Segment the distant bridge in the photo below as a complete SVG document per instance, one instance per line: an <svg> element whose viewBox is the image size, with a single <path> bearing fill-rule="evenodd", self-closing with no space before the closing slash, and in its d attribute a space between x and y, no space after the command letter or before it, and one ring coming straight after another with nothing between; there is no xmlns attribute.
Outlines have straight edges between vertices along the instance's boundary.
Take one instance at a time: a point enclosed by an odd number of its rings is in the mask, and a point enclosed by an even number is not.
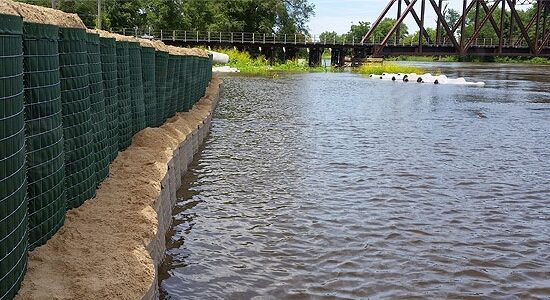
<svg viewBox="0 0 550 300"><path fill-rule="evenodd" d="M221 32L206 32L171 30L163 30L151 32L144 32L132 29L121 29L119 33L160 39L168 44L186 46L233 47L260 49L268 57L273 54L273 49L281 49L291 58L301 48L308 49L310 66L319 65L323 51L330 51L332 65L343 65L347 55L356 63L367 57L379 57L401 55L429 56L435 55L480 56L529 56L550 57L550 25L547 19L550 12L550 0L463 0L462 15L455 24L448 24L444 18L443 7L443 0L390 0L369 31L360 41L350 38L327 40L314 35L294 35L263 33ZM419 39L405 44L399 37L404 20L408 16L412 17L420 29ZM397 8L396 23L384 38L373 39L374 33L382 21L393 7ZM424 25L427 3L437 16L435 40L430 39ZM535 5L536 12L526 25L519 17L517 6L524 4ZM483 27L489 24L498 37L494 39L478 38ZM474 33L466 33L466 15L474 16ZM504 10L512 11L508 19L510 29L506 32ZM493 14L498 8L502 12L496 21ZM416 11L416 4L420 4L420 11Z"/></svg>

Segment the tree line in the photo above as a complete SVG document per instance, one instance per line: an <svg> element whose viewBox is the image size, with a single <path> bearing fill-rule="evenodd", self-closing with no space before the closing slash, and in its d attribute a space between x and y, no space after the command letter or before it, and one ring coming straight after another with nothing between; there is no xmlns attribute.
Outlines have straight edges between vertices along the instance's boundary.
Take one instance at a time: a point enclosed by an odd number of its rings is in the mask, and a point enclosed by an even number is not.
<svg viewBox="0 0 550 300"><path fill-rule="evenodd" d="M179 30L208 31L242 32L279 33L293 34L297 33L308 34L307 23L314 14L315 6L307 0L229 0L225 1L213 0L101 0L101 19L103 29L114 30L123 28ZM66 12L77 13L88 27L95 27L98 21L97 0L55 0L55 7ZM52 5L52 0L20 0L28 3L48 7Z"/></svg>

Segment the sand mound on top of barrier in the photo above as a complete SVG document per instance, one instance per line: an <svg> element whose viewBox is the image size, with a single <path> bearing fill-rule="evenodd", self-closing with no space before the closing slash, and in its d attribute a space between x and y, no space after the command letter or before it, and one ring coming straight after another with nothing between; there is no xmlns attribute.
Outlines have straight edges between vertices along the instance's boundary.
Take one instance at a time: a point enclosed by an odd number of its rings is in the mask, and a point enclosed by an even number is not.
<svg viewBox="0 0 550 300"><path fill-rule="evenodd" d="M65 225L61 229L48 243L29 253L29 262L27 274L16 299L134 299L151 298L155 294L151 292L157 287L156 276L156 269L162 257L149 252L150 246L159 235L164 239L164 233L159 226L159 221L168 217L157 214L156 209L161 196L161 183L168 174L168 163L174 156L179 146L202 124L211 116L215 98L219 93L220 80L214 77L207 91L207 95L203 98L188 112L178 113L159 128L146 128L135 135L131 146L119 154L115 161L111 164L109 177L98 188L96 198L85 202L82 206L67 212Z"/></svg>
<svg viewBox="0 0 550 300"><path fill-rule="evenodd" d="M77 14L67 13L59 10L12 1L10 0L2 0L1 5L11 6L13 10L23 18L25 22L40 23L54 25L67 28L86 28L85 24L82 21Z"/></svg>
<svg viewBox="0 0 550 300"><path fill-rule="evenodd" d="M15 10L11 4L11 1L0 1L0 14L14 15L18 15L17 11Z"/></svg>

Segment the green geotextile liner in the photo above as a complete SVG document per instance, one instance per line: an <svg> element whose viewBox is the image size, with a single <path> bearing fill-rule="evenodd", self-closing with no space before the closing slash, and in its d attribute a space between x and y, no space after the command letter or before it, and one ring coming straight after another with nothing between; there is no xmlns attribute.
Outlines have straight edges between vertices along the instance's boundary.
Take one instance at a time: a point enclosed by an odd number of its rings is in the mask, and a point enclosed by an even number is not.
<svg viewBox="0 0 550 300"><path fill-rule="evenodd" d="M181 57L176 55L174 56L170 56L170 61L171 59L173 66L174 64L174 69L171 77L173 77L172 87L171 92L171 99L167 117L171 117L174 116L177 110L177 106L179 93L179 79L180 75L179 73L180 69L179 62L179 57Z"/></svg>
<svg viewBox="0 0 550 300"><path fill-rule="evenodd" d="M192 80L193 76L192 69L192 56L183 56L184 74L185 74L184 81L184 88L185 86L184 95L184 106L183 111L188 111L191 109L192 105Z"/></svg>
<svg viewBox="0 0 550 300"><path fill-rule="evenodd" d="M133 128L132 135L140 131L146 127L145 113L144 92L141 55L141 46L137 43L129 43L129 65L130 71L131 93L131 98L132 120Z"/></svg>
<svg viewBox="0 0 550 300"><path fill-rule="evenodd" d="M189 78L188 82L189 96L189 109L192 109L195 102L196 90L196 82L197 78L196 69L196 61L195 56L190 56L189 59L189 69L188 74Z"/></svg>
<svg viewBox="0 0 550 300"><path fill-rule="evenodd" d="M130 81L129 56L128 46L129 48L129 42L123 41L116 41L117 65L118 91L118 126L119 140L118 144L120 152L125 149L131 144L133 130L132 123L132 111L131 104Z"/></svg>
<svg viewBox="0 0 550 300"><path fill-rule="evenodd" d="M27 214L25 152L24 87L22 39L22 20L19 16L0 15L0 299L12 299L18 290L26 269L27 257Z"/></svg>
<svg viewBox="0 0 550 300"><path fill-rule="evenodd" d="M68 209L78 207L87 200L95 196L96 186L96 170L94 148L94 137L91 112L88 68L87 41L87 35L85 29L73 28L59 28L59 50L61 85L61 93L64 135L65 163L65 184Z"/></svg>
<svg viewBox="0 0 550 300"><path fill-rule="evenodd" d="M175 59L175 69L173 89L173 97L171 109L172 115L175 115L176 112L178 112L178 106L179 102L181 102L179 97L180 93L181 82L181 72L180 74L181 68L181 56L177 55Z"/></svg>
<svg viewBox="0 0 550 300"><path fill-rule="evenodd" d="M199 86L199 98L205 97L204 96L206 92L206 57L200 57L199 60L200 79L201 79Z"/></svg>
<svg viewBox="0 0 550 300"><path fill-rule="evenodd" d="M88 33L88 39L87 46L89 71L91 112L94 138L94 149L96 169L96 177L98 186L108 175L109 171L110 158L109 147L109 141L107 137L107 124L105 104L101 57L100 38L98 34Z"/></svg>
<svg viewBox="0 0 550 300"><path fill-rule="evenodd" d="M205 59L205 85L204 83L205 88L204 95L206 95L206 89L208 86L211 80L212 76L212 59L210 55L206 58Z"/></svg>
<svg viewBox="0 0 550 300"><path fill-rule="evenodd" d="M64 179L65 175L62 112L59 65L58 38L58 26L32 23L24 23L24 33L23 37L25 97L26 147L28 213L29 217L29 250L42 245L63 225L66 205Z"/></svg>
<svg viewBox="0 0 550 300"><path fill-rule="evenodd" d="M172 116L171 113L171 109L173 100L174 90L175 69L176 61L176 56L170 54L168 60L167 72L166 93L164 107L164 120Z"/></svg>
<svg viewBox="0 0 550 300"><path fill-rule="evenodd" d="M164 111L166 96L167 74L169 53L161 51L155 51L155 74L156 84L157 104L155 108L156 114L156 121L154 126L159 126L164 123L165 119L164 115Z"/></svg>
<svg viewBox="0 0 550 300"><path fill-rule="evenodd" d="M118 142L119 138L118 119L118 90L117 67L116 42L114 38L108 38L100 37L101 64L103 84L103 88L105 107L106 133L108 148L107 150L109 161L110 162L114 161L118 154Z"/></svg>
<svg viewBox="0 0 550 300"><path fill-rule="evenodd" d="M212 63L213 55L211 54L209 54L206 64L206 76L205 91L206 94L206 86L207 88L212 78Z"/></svg>
<svg viewBox="0 0 550 300"><path fill-rule="evenodd" d="M142 74L144 95L146 127L152 127L156 125L157 94L156 92L155 77L155 49L151 48L143 47L141 50Z"/></svg>
<svg viewBox="0 0 550 300"><path fill-rule="evenodd" d="M208 84L206 85L210 84L210 83L212 79L213 57L212 53L211 55L210 53L209 56L207 67L207 78Z"/></svg>
<svg viewBox="0 0 550 300"><path fill-rule="evenodd" d="M201 85L200 98L204 97L206 93L207 80L207 76L208 58L206 57L201 57L201 80L202 78Z"/></svg>
<svg viewBox="0 0 550 300"><path fill-rule="evenodd" d="M192 70L193 77L192 75L192 107L191 105L192 108L197 101L198 101L199 89L200 76L199 71L199 59L197 56L193 56L192 59L193 63Z"/></svg>
<svg viewBox="0 0 550 300"><path fill-rule="evenodd" d="M179 56L178 59L179 68L178 75L179 73L178 82L179 82L178 87L177 105L176 108L177 112L181 112L186 111L185 90L185 81L186 73L185 60L185 56Z"/></svg>

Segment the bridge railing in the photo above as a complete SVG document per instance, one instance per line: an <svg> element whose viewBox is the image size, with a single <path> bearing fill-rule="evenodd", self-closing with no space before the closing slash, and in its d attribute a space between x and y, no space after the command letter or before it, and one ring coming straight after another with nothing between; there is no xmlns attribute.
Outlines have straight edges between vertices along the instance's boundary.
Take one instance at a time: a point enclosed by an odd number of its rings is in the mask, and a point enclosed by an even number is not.
<svg viewBox="0 0 550 300"><path fill-rule="evenodd" d="M125 28L114 31L117 33L125 35L145 38L158 39L164 41L177 41L185 43L206 44L250 44L267 45L271 44L298 45L333 45L356 46L362 45L371 46L381 44L383 38L372 38L364 43L352 36L346 35L336 37L328 38L318 35L288 34L260 33L238 32L218 32L196 31L174 30L144 30ZM483 38L478 38L472 42L471 46L476 47L499 47L499 39ZM524 48L528 46L524 39L506 39L502 42L504 47L511 47ZM416 46L418 43L418 39L409 39L411 40L392 41L388 42L387 46ZM428 40L423 42L423 46L454 47L450 41L444 41L436 44L435 41ZM550 49L550 41L544 46Z"/></svg>

